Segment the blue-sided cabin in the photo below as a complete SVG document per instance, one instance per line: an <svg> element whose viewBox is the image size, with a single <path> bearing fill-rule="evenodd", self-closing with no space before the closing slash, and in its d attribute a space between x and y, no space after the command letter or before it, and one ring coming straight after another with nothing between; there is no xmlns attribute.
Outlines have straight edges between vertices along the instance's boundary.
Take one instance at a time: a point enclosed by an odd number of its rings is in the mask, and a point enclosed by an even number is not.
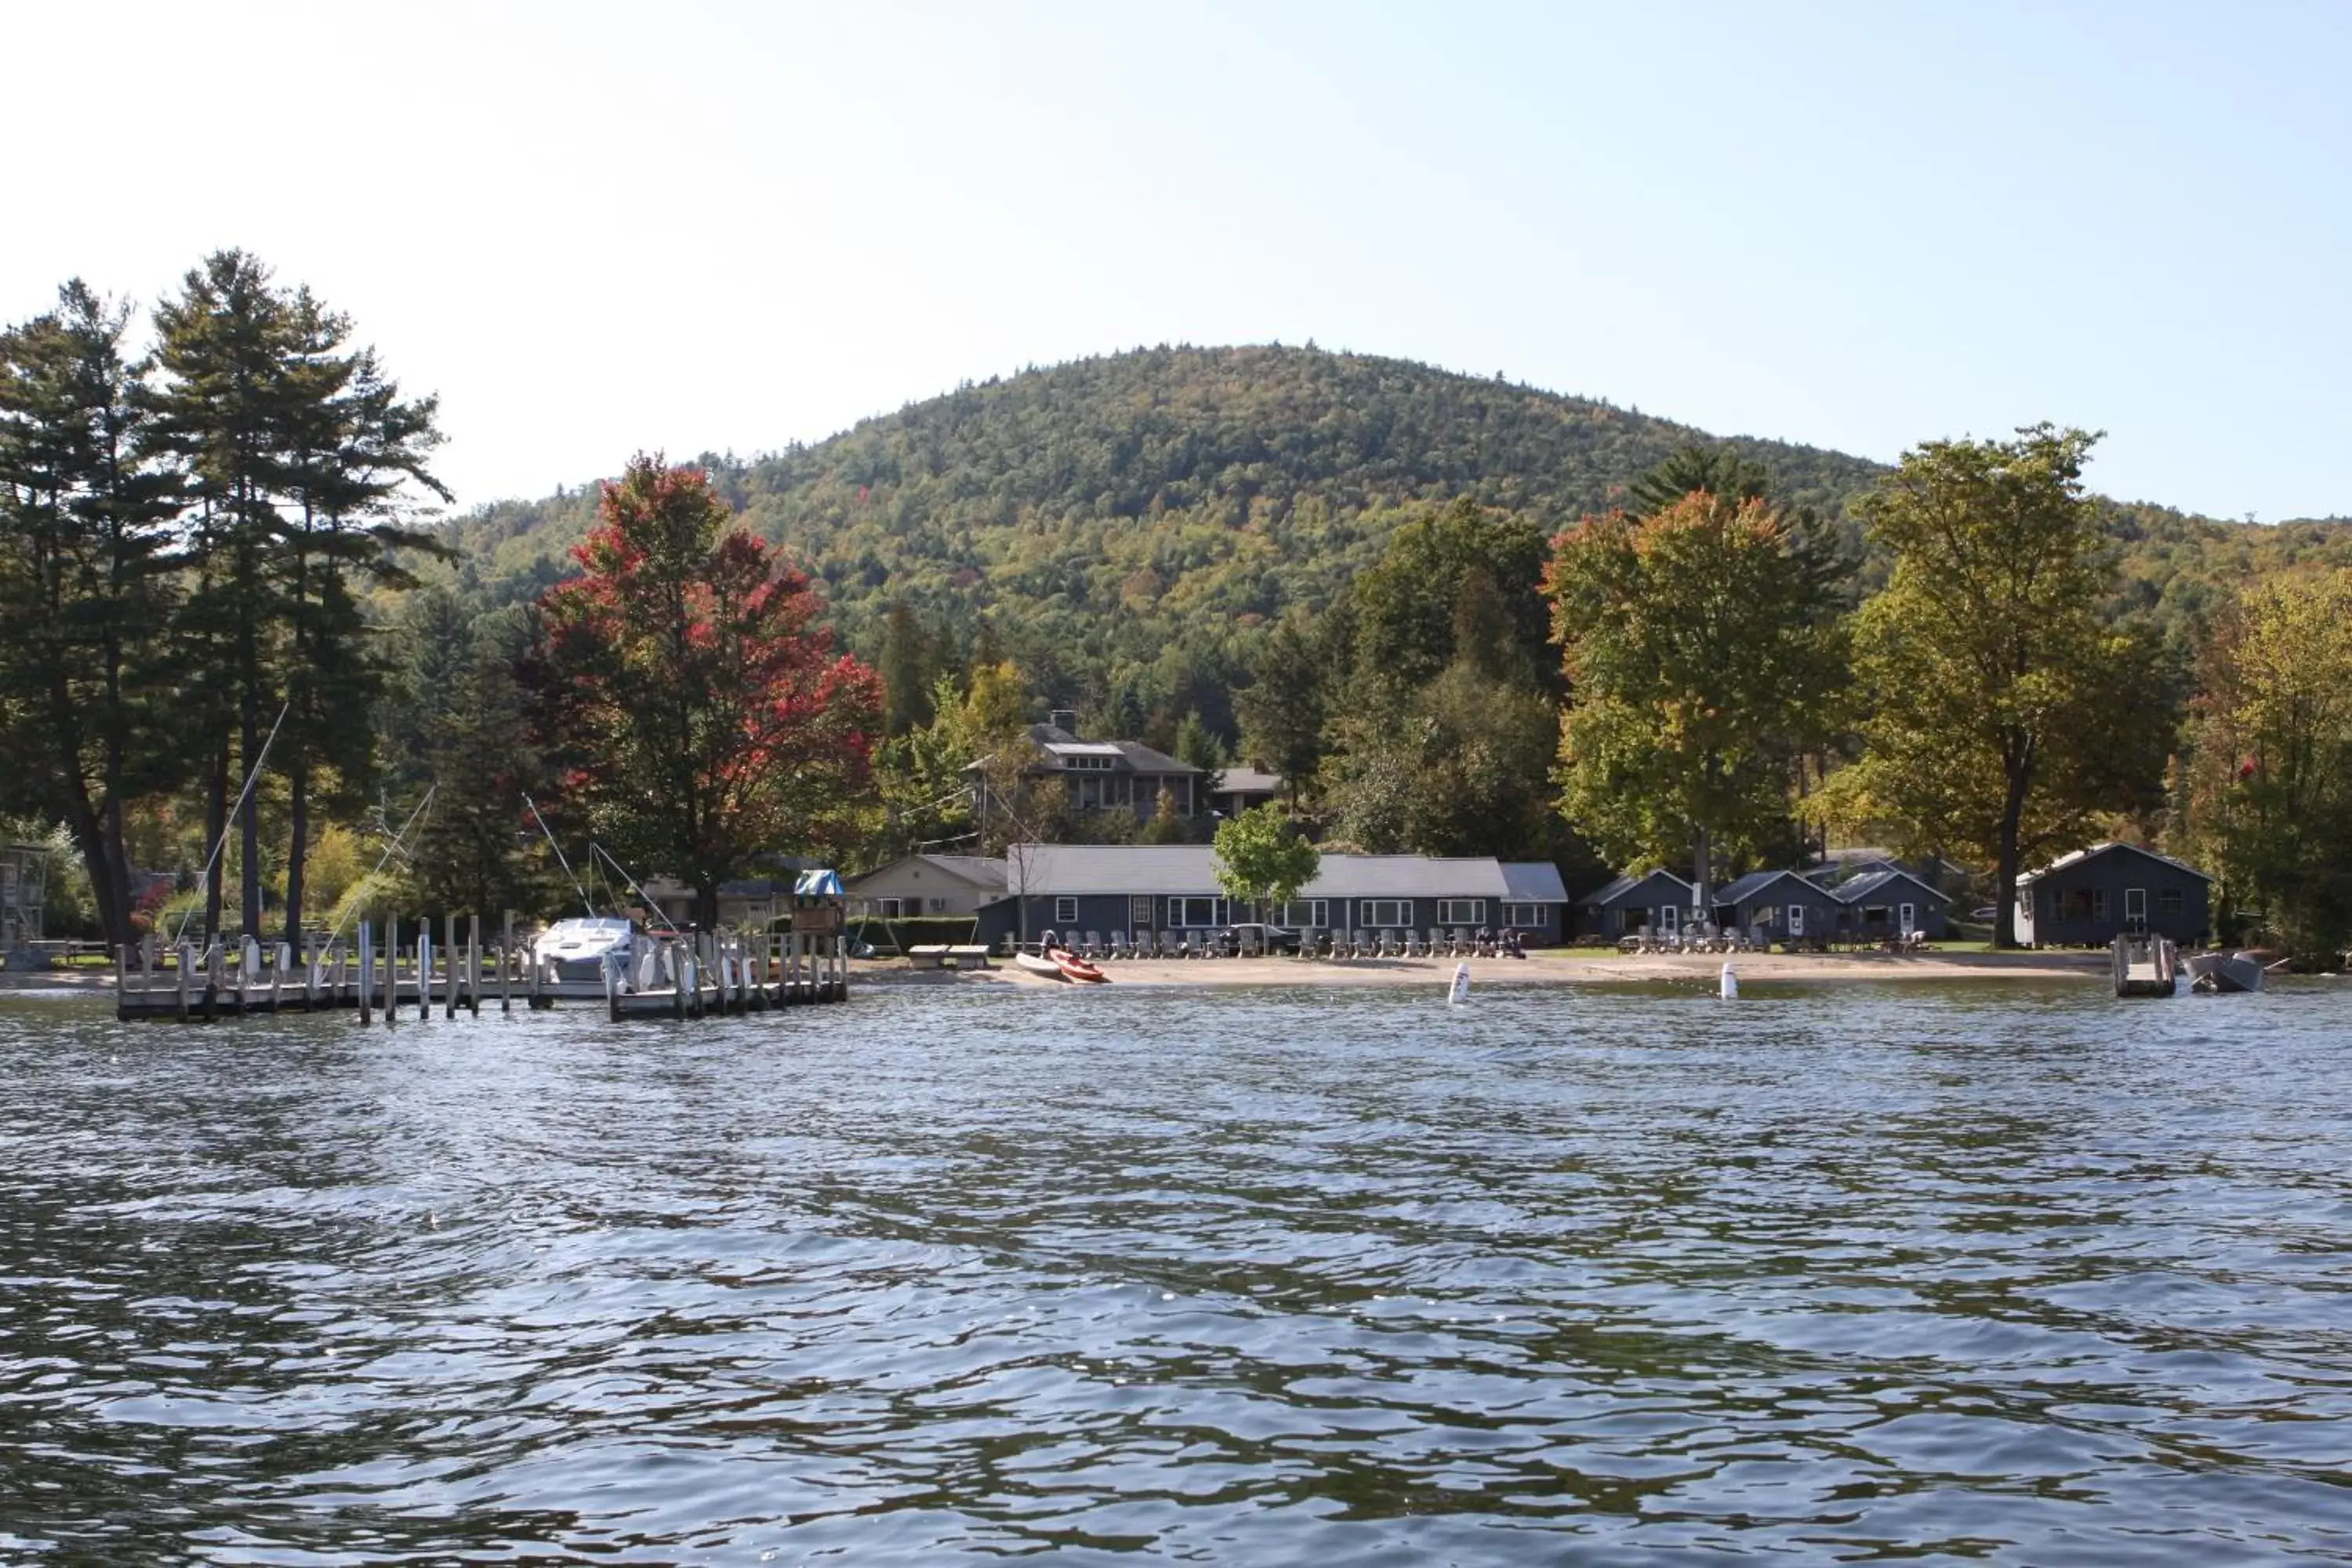
<svg viewBox="0 0 2352 1568"><path fill-rule="evenodd" d="M1916 933L1931 941L1947 937L1950 898L1906 869L1882 868L1850 877L1832 889L1843 908L1841 923L1843 935L1869 942Z"/></svg>
<svg viewBox="0 0 2352 1568"><path fill-rule="evenodd" d="M1692 884L1661 868L1645 873L1622 875L1579 903L1580 924L1583 933L1611 940L1637 934L1645 930L1663 936L1675 934L1689 915L1696 893Z"/></svg>
<svg viewBox="0 0 2352 1568"><path fill-rule="evenodd" d="M1506 889L1497 926L1517 931L1526 945L1555 945L1567 941L1570 902L1558 866L1549 862L1501 863Z"/></svg>
<svg viewBox="0 0 2352 1568"><path fill-rule="evenodd" d="M1738 878L1716 891L1711 901L1716 922L1721 928L1744 931L1763 944L1812 945L1824 943L1839 936L1844 908L1836 894L1808 879L1788 870L1760 870Z"/></svg>
<svg viewBox="0 0 2352 1568"><path fill-rule="evenodd" d="M2137 846L2110 842L2076 851L2018 879L2015 934L2020 942L2035 946L2107 946L2116 935L2161 935L2185 945L2202 945L2211 931L2210 877L2184 862Z"/></svg>
<svg viewBox="0 0 2352 1568"><path fill-rule="evenodd" d="M1207 846L1015 845L1007 854L1005 896L980 907L977 942L1036 941L1047 931L1079 935L1156 933L1178 940L1261 918L1293 930L1339 931L1496 930L1516 922L1529 935L1559 929L1566 898L1553 868L1549 882L1523 866L1513 872L1490 858L1324 855L1318 875L1291 902L1260 912L1250 901L1227 899L1217 883L1214 850Z"/></svg>

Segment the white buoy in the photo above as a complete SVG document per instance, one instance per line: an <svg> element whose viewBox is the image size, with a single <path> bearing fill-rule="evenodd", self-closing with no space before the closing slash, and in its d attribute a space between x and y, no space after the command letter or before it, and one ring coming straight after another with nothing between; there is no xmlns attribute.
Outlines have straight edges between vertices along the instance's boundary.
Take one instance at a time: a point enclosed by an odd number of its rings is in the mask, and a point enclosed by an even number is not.
<svg viewBox="0 0 2352 1568"><path fill-rule="evenodd" d="M1722 999L1734 1000L1738 998L1738 984L1734 966L1727 961L1721 968L1719 982L1719 995Z"/></svg>
<svg viewBox="0 0 2352 1568"><path fill-rule="evenodd" d="M1458 963L1451 983L1449 999L1452 1004L1465 1004L1469 998L1470 973L1467 963Z"/></svg>

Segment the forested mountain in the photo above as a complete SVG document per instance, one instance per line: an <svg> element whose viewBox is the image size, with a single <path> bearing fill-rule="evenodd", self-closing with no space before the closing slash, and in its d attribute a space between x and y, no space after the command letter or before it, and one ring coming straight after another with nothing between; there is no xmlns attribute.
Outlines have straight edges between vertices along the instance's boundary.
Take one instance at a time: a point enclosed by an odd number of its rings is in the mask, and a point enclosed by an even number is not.
<svg viewBox="0 0 2352 1568"><path fill-rule="evenodd" d="M1391 359L1265 346L1142 349L970 384L820 442L751 459L704 457L719 489L763 534L815 573L852 643L876 654L887 609L903 604L946 643L940 666L958 665L982 638L1016 658L1037 697L1112 716L1201 714L1230 735L1229 696L1270 623L1294 606L1319 612L1374 561L1398 521L1420 505L1462 496L1526 512L1547 531L1617 501L1628 483L1680 447L1723 447L1764 466L1779 503L1811 510L1847 540L1861 590L1875 586L1883 569L1864 558L1847 508L1882 471L1868 460L1790 443L1717 437L1634 410ZM2352 528L2339 522L2258 527L2199 519L2150 505L2116 505L2109 517L2125 560L2117 610L2148 611L2184 649L2228 583L2294 559L2352 560ZM591 486L538 500L496 503L449 525L468 573L498 597L522 597L571 572L567 551L592 525L596 492Z"/></svg>

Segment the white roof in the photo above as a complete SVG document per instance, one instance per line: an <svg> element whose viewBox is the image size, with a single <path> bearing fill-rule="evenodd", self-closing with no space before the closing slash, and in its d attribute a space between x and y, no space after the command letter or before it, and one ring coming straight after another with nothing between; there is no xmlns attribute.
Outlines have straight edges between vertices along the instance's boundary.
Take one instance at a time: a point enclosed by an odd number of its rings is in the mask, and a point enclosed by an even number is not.
<svg viewBox="0 0 2352 1568"><path fill-rule="evenodd" d="M2040 878L2107 853L2118 850L2128 851L2165 864L2208 882L2213 880L2210 875L2181 860L2139 846L2115 841L2105 841L2060 857L2048 865L2022 874L2018 879L2019 885L2023 886Z"/></svg>
<svg viewBox="0 0 2352 1568"><path fill-rule="evenodd" d="M1509 900L1521 902L1568 902L1568 895L1557 865L1550 862L1507 862L1501 865Z"/></svg>
<svg viewBox="0 0 2352 1568"><path fill-rule="evenodd" d="M1326 854L1320 874L1302 890L1302 897L1318 898L1508 897L1509 889L1499 863L1490 858L1436 858L1411 856L1366 856Z"/></svg>

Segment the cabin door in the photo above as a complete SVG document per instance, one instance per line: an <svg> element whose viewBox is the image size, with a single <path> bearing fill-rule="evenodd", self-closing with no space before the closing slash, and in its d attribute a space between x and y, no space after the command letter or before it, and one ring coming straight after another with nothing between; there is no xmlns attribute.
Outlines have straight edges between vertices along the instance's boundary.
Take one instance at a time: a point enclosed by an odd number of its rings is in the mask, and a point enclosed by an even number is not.
<svg viewBox="0 0 2352 1568"><path fill-rule="evenodd" d="M2127 934L2137 937L2146 935L2147 928L2147 897L2146 889L2133 888L2125 890L2125 928Z"/></svg>
<svg viewBox="0 0 2352 1568"><path fill-rule="evenodd" d="M1678 906L1667 905L1659 909L1659 929L1662 935L1670 937L1677 934L1680 911Z"/></svg>
<svg viewBox="0 0 2352 1568"><path fill-rule="evenodd" d="M1804 906L1798 904L1787 905L1787 931L1790 938L1801 938L1804 936Z"/></svg>
<svg viewBox="0 0 2352 1568"><path fill-rule="evenodd" d="M1900 934L1906 937L1910 936L1916 928L1916 905L1906 902L1898 905L1898 928Z"/></svg>

